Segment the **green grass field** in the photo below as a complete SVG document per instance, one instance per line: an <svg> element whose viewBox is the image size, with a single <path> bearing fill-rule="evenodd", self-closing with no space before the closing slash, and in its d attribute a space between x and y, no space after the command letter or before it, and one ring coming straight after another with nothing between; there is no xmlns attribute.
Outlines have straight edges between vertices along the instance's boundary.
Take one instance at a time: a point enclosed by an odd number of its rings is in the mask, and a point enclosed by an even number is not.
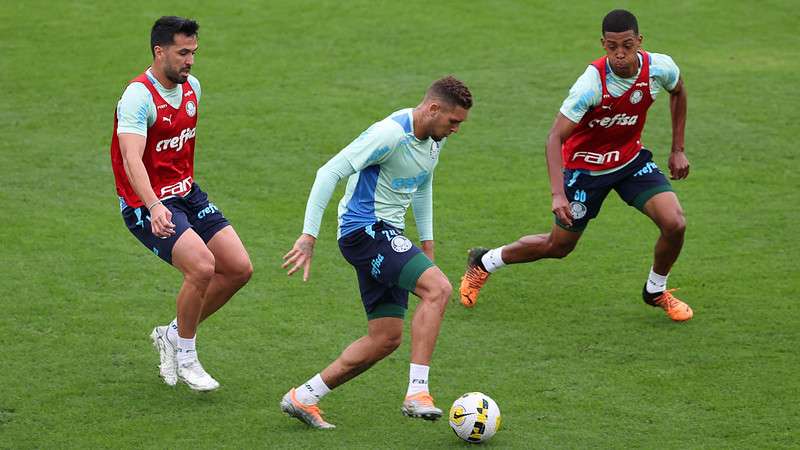
<svg viewBox="0 0 800 450"><path fill-rule="evenodd" d="M507 268L492 278L475 310L451 304L432 364L431 389L443 408L464 392L480 390L495 398L503 413L503 427L487 448L800 448L800 331L797 182L797 82L800 14L796 2L585 2L371 2L251 1L163 6L163 2L4 2L0 2L0 315L0 448L465 448L443 421L432 423L408 420L398 412L407 382L409 343L367 373L333 392L322 403L335 432L312 432L277 409L282 393L319 371L367 328L353 271L340 256L335 240L335 207L328 208L309 283L286 277L279 264L301 230L306 197L318 167L373 122L402 107L415 106L431 80L451 72L469 83L476 100L471 117L443 152L434 185L437 262L456 285L470 245L502 245L525 234L548 231L552 220L543 146L547 131L569 87L589 62L600 55L600 20L618 4L637 13L646 50L671 54L681 68L689 96L687 152L693 168L689 180L673 183L689 219L686 244L669 282L696 311L693 321L677 325L639 299L658 231L647 219L612 195L570 258ZM119 216L108 154L115 105L127 82L150 64L149 27L162 14L183 14L200 20L200 49L193 72L204 86L195 177L237 228L257 270L249 285L199 330L201 360L224 387L210 396L164 386L157 377L157 357L147 337L152 327L172 318L180 274L153 256L126 231ZM671 139L666 95L652 107L644 139L664 168Z"/></svg>

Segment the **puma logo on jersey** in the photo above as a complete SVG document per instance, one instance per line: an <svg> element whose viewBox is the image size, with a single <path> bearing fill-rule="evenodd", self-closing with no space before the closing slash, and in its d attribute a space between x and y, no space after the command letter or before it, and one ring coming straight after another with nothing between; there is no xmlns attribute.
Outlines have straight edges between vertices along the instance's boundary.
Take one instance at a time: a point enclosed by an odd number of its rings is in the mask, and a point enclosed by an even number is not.
<svg viewBox="0 0 800 450"><path fill-rule="evenodd" d="M187 97L193 94L193 91L192 90L188 90L185 94L184 92L184 97Z"/></svg>
<svg viewBox="0 0 800 450"><path fill-rule="evenodd" d="M605 128L609 128L615 125L626 126L631 126L636 124L638 120L638 115L629 116L623 113L614 115L613 117L604 117L601 119L594 119L589 122L588 125L591 129L597 125L601 126Z"/></svg>
<svg viewBox="0 0 800 450"><path fill-rule="evenodd" d="M177 152L183 148L184 143L191 139L195 138L196 128L184 128L180 133L180 134L169 139L166 139L158 142L155 148L158 153L164 150L173 149Z"/></svg>
<svg viewBox="0 0 800 450"><path fill-rule="evenodd" d="M172 125L171 120L171 115L169 116L163 116L162 119L164 122L168 122L171 126Z"/></svg>

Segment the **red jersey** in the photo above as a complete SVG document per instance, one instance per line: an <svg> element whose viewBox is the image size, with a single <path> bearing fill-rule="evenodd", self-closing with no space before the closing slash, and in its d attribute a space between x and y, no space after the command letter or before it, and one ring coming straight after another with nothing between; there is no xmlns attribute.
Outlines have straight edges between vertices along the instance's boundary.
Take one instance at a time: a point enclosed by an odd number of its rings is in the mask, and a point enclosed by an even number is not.
<svg viewBox="0 0 800 450"><path fill-rule="evenodd" d="M162 98L145 72L130 82L141 82L150 92L156 107L157 116L155 122L148 129L145 147L142 159L152 188L158 198L186 195L190 191L193 181L193 164L198 105L197 96L188 81L182 84L183 97L179 107L175 108ZM125 171L117 134L118 120L115 110L114 129L111 145L111 158L117 193L129 207L138 207L144 204L133 190Z"/></svg>
<svg viewBox="0 0 800 450"><path fill-rule="evenodd" d="M650 91L649 57L646 52L640 51L642 63L639 75L629 90L617 98L613 98L607 90L606 79L607 56L597 59L591 64L599 72L602 86L602 97L601 104L587 112L562 146L563 166L568 169L581 169L595 171L612 169L625 164L633 159L643 147L640 141L648 110L653 101Z"/></svg>

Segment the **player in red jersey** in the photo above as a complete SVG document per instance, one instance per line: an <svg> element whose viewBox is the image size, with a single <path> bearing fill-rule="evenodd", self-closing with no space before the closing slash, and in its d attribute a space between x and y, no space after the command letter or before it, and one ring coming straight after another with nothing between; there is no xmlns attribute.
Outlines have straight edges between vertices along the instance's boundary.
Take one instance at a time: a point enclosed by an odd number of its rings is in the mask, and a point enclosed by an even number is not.
<svg viewBox="0 0 800 450"><path fill-rule="evenodd" d="M678 257L684 241L685 219L681 206L667 179L651 159L652 154L639 143L647 112L659 90L669 91L672 126L672 150L668 162L671 178L677 180L687 178L690 165L684 153L684 134L687 104L686 92L677 67L668 55L646 53L641 48L642 39L635 16L626 10L613 10L603 19L601 41L607 55L592 63L574 85L555 120L546 142L546 154L552 194L552 208L556 221L550 233L525 236L514 242L496 249L474 248L469 251L467 270L460 284L460 300L465 306L472 307L490 274L504 265L534 261L544 258L563 258L573 250L588 222L598 214L603 200L613 188L624 201L645 213L659 228L661 233L655 245L654 261L642 294L646 304L663 308L673 321L686 321L693 317L692 309L666 289L667 276Z"/></svg>
<svg viewBox="0 0 800 450"><path fill-rule="evenodd" d="M219 383L204 370L197 357L195 338L198 324L219 309L249 280L253 269L248 255L238 235L219 209L194 181L193 166L197 117L201 92L199 82L190 73L198 46L197 37L198 24L192 20L166 15L156 21L151 31L152 66L128 85L117 107L111 146L111 159L122 216L128 229L153 253L182 272L183 282L177 296L177 317L168 325L155 327L150 336L160 355L160 375L168 385L175 385L179 379L194 390L207 391L219 388Z"/></svg>

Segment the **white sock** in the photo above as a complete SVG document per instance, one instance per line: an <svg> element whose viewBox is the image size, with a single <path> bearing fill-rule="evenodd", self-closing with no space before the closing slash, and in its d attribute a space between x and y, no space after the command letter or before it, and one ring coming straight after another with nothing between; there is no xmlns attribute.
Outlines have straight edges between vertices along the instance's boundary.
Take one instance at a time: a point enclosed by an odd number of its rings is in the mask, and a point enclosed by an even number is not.
<svg viewBox="0 0 800 450"><path fill-rule="evenodd" d="M490 250L482 256L482 262L488 272L493 273L498 269L506 265L501 256L502 251L503 247L499 247L494 249Z"/></svg>
<svg viewBox="0 0 800 450"><path fill-rule="evenodd" d="M303 384L295 389L297 400L306 405L313 405L317 403L326 395L331 391L322 379L320 374L316 374L316 375Z"/></svg>
<svg viewBox="0 0 800 450"><path fill-rule="evenodd" d="M428 384L429 366L411 363L410 365L408 390L406 395L407 397L421 392L429 392Z"/></svg>
<svg viewBox="0 0 800 450"><path fill-rule="evenodd" d="M168 340L173 346L177 346L178 333L178 329L177 318L174 318L167 327L167 331L166 336Z"/></svg>
<svg viewBox="0 0 800 450"><path fill-rule="evenodd" d="M654 272L651 266L651 268L646 286L646 292L653 294L662 292L666 290L668 274L666 275L660 275Z"/></svg>
<svg viewBox="0 0 800 450"><path fill-rule="evenodd" d="M177 342L177 359L179 365L183 365L191 362L197 359L197 356L195 344L195 337L189 338L183 338L178 335Z"/></svg>

